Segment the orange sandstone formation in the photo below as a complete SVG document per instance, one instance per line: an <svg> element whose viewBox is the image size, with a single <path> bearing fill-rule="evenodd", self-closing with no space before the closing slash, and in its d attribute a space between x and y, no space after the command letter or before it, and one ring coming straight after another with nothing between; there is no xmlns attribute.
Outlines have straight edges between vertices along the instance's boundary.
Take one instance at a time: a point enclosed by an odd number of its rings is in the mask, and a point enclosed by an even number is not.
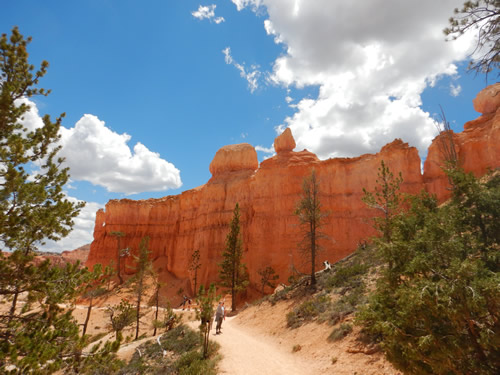
<svg viewBox="0 0 500 375"><path fill-rule="evenodd" d="M194 250L200 250L202 266L198 273L198 285L218 281L218 268L234 206L238 202L240 207L244 250L244 261L248 267L251 287L257 289L260 279L257 271L271 265L280 276L280 281L286 281L293 267L306 272L307 267L296 246L301 237L297 219L292 213L300 197L303 179L315 169L320 181L321 201L329 216L323 231L329 237L323 244L324 250L318 258L335 262L353 252L359 242L374 234L372 224L373 210L367 208L361 200L363 187L369 190L374 189L378 168L382 159L394 173L401 172L404 180L401 190L415 194L424 188L443 199L449 195L447 179L441 168L444 159L440 151L439 141L442 137L437 137L430 147L422 176L420 169L421 163L417 150L398 139L387 145L377 154L367 154L354 158L338 158L322 161L309 151L294 152L295 144L291 131L288 129L276 139L274 145L277 154L258 165L255 149L249 144L225 146L217 152L210 166L212 178L204 185L175 196L137 201L127 199L112 200L97 214L93 240L86 266L98 263L108 264L116 259L117 239L109 234L114 231L123 231L122 246L137 252L142 236L150 236L149 246L156 269L167 278L184 282L188 293L192 283L188 269L191 255ZM500 110L494 111L490 107L500 104L491 93L483 96L479 108L489 112L466 124L464 132L451 135L459 159L466 170L482 176L489 168L500 168ZM129 265L133 257L128 257L124 262ZM493 90L500 90L498 84Z"/></svg>

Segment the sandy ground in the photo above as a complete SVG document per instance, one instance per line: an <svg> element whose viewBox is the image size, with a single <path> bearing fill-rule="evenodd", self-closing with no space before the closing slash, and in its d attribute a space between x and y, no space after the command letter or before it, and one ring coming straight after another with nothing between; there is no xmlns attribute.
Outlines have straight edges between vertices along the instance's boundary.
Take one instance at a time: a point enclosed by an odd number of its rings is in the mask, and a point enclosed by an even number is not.
<svg viewBox="0 0 500 375"><path fill-rule="evenodd" d="M286 327L286 314L295 302L283 301L273 306L266 302L260 305L247 308L238 314L234 319L225 321L223 325L223 333L220 337L216 336L222 347L221 353L236 356L236 352L240 353L237 361L233 361L226 355L222 361L220 368L222 374L225 369L229 368L228 374L298 374L373 375L397 375L401 374L388 363L380 352L371 354L363 354L365 348L356 340L357 328L343 340L332 343L326 340L334 327L324 324L308 323L297 329L290 329ZM272 365L273 358L277 358L276 362L277 368L267 370L266 364ZM302 348L298 351L292 350L298 345ZM285 366L282 371L278 369L280 365ZM234 362L235 368L230 367ZM259 369L253 372L255 368Z"/></svg>
<svg viewBox="0 0 500 375"><path fill-rule="evenodd" d="M240 326L234 322L235 317L229 317L223 322L222 334L216 335L213 328L210 338L220 344L220 353L223 357L219 367L219 374L240 375L261 375L266 374L285 375L296 375L317 373L312 365L305 360L294 355L266 338Z"/></svg>
<svg viewBox="0 0 500 375"><path fill-rule="evenodd" d="M286 314L298 301L281 301L273 306L267 302L241 310L236 316L226 318L222 326L222 334L216 336L214 327L209 338L219 343L222 357L219 367L219 374L237 375L241 374L276 375L284 374L291 375L329 374L342 375L400 375L386 360L381 353L366 354L366 349L355 339L359 330L355 327L353 332L341 341L331 343L327 339L334 327L324 324L308 323L297 329L286 328ZM148 313L141 320L140 334L146 336L138 341L131 341L135 335L135 325L122 332L126 340L118 352L118 357L128 362L138 346L147 341L155 339L151 324L154 318L154 309L144 307L143 312ZM109 318L105 307L112 302L106 299L93 308L90 322L87 333L93 335L109 332ZM197 330L199 322L195 320L195 310L185 311L174 309L175 312L182 315L182 320ZM73 313L76 319L81 323L85 320L87 305L78 304ZM108 333L102 340L113 339L114 333ZM0 309L7 309L7 304L0 304Z"/></svg>

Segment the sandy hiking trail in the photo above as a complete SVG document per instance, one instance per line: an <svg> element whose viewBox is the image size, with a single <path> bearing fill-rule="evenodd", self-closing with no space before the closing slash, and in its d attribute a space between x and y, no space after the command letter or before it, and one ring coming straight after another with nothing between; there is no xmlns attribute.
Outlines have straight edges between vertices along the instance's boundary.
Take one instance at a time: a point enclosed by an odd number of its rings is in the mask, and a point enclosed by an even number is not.
<svg viewBox="0 0 500 375"><path fill-rule="evenodd" d="M222 334L215 335L215 324L210 333L210 340L216 341L220 344L220 348L219 352L223 357L219 365L219 374L238 375L305 375L316 373L311 363L284 350L268 340L267 338L255 332L249 330L248 327L242 327L233 322L234 317L227 317L223 323L222 328ZM193 329L198 327L199 322L191 322L190 325Z"/></svg>

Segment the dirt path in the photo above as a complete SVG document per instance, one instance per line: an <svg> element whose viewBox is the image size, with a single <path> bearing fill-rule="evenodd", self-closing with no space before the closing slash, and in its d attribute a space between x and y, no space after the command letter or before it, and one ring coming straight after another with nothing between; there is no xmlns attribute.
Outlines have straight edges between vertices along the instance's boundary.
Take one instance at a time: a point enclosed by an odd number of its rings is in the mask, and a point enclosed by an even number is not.
<svg viewBox="0 0 500 375"><path fill-rule="evenodd" d="M210 339L220 343L220 353L224 357L219 364L219 374L242 375L278 375L282 374L291 375L304 375L314 373L314 369L311 368L311 364L277 346L266 338L238 325L233 321L234 317L226 318L222 326L222 334L215 336L215 329L211 330ZM194 322L192 323L193 329L198 323Z"/></svg>

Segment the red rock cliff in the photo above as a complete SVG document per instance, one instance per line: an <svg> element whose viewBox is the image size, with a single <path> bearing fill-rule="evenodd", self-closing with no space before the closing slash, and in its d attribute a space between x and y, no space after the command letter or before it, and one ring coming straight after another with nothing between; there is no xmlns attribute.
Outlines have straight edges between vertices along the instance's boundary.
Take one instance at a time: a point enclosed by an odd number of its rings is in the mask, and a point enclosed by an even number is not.
<svg viewBox="0 0 500 375"><path fill-rule="evenodd" d="M150 248L156 269L160 272L184 281L189 288L189 260L193 250L200 249L202 266L198 275L200 284L216 281L221 254L236 201L240 204L245 259L250 275L251 286L257 286L260 279L257 271L271 264L284 282L288 277L292 266L302 270L307 270L297 248L300 237L297 218L292 214L300 196L303 178L314 168L320 180L321 198L324 209L331 213L324 231L330 238L325 244L319 259L335 262L352 252L361 241L374 234L371 218L374 213L361 202L362 188L373 190L381 160L394 172L401 172L404 180L402 191L416 193L424 188L443 199L448 196L447 180L441 169L443 157L439 150L439 137L430 146L423 176L420 171L421 162L416 149L398 139L387 145L378 154L368 154L353 158L339 158L322 161L308 151L293 152L296 144L288 128L275 142L276 155L258 164L255 148L247 144L226 146L217 152L210 166L212 178L204 185L176 196L138 201L126 199L110 201L97 215L93 241L87 263L88 267L98 263L108 264L116 258L117 239L109 234L115 230L125 233L121 246L137 251L141 237L150 236ZM477 119L466 124L464 132L452 135L457 155L466 170L481 176L488 168L500 167L500 110L491 110L494 95L488 94L479 108L490 111ZM500 91L500 84L489 90Z"/></svg>

